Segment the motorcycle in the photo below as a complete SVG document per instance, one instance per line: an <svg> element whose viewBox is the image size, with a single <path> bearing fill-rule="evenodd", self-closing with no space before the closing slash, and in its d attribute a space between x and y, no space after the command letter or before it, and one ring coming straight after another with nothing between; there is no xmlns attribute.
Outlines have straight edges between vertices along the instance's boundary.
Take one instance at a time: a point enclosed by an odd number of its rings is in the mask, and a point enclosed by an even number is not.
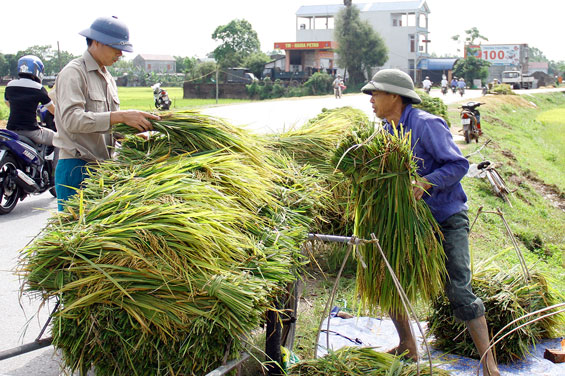
<svg viewBox="0 0 565 376"><path fill-rule="evenodd" d="M425 87L424 89L425 93L429 95L430 93L431 87Z"/></svg>
<svg viewBox="0 0 565 376"><path fill-rule="evenodd" d="M157 83L152 86L151 87L153 91L155 103L156 108L160 110L169 110L171 103L167 91L163 89L161 89L160 84L161 83Z"/></svg>
<svg viewBox="0 0 565 376"><path fill-rule="evenodd" d="M445 95L446 95L448 90L447 86L442 86L441 89L442 94Z"/></svg>
<svg viewBox="0 0 565 376"><path fill-rule="evenodd" d="M465 142L468 143L473 139L478 143L479 137L482 133L480 122L480 113L477 108L484 103L480 102L470 102L460 107L461 110L460 115L462 126L461 130L464 134Z"/></svg>
<svg viewBox="0 0 565 376"><path fill-rule="evenodd" d="M451 86L452 93L455 94L457 91L457 86Z"/></svg>
<svg viewBox="0 0 565 376"><path fill-rule="evenodd" d="M459 95L460 93L461 97L464 95L465 91L465 87L458 87Z"/></svg>
<svg viewBox="0 0 565 376"><path fill-rule="evenodd" d="M0 129L0 215L10 213L15 207L17 203L32 194L39 194L48 191L56 198L54 172L54 164L55 148L51 146L38 145L28 138L6 129Z"/></svg>

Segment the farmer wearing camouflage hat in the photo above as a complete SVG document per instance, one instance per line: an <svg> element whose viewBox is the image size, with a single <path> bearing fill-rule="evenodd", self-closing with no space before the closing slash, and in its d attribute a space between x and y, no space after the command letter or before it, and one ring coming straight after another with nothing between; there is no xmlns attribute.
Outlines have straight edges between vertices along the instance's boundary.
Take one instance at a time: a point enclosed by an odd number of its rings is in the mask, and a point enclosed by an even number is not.
<svg viewBox="0 0 565 376"><path fill-rule="evenodd" d="M445 283L445 290L456 317L465 322L478 351L482 355L487 352L483 365L485 375L500 376L497 365L489 349L488 353L489 338L483 302L475 296L471 288L471 275L468 237L469 227L467 199L460 182L467 172L469 164L455 143L446 122L441 118L421 110L413 108L412 105L421 103L421 99L414 89L414 83L409 75L397 69L383 69L376 73L371 80L362 88L362 92L371 96L371 102L374 112L383 122L384 128L391 133L397 130L405 133L410 132L413 152L421 179L412 186L416 200L422 199L427 203L444 236L443 245L446 255L446 267L449 277ZM407 358L417 359L417 347L407 316L390 315L400 338L400 344L389 353L401 354L407 351Z"/></svg>

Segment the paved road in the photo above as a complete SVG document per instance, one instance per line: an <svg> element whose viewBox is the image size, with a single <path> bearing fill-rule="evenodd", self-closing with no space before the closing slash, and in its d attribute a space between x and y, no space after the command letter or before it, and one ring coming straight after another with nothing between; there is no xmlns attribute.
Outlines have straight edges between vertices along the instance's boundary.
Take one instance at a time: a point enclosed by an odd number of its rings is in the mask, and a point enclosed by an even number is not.
<svg viewBox="0 0 565 376"><path fill-rule="evenodd" d="M374 116L369 102L370 96L363 94L348 94L337 100L332 96L285 99L229 105L202 110L207 114L224 118L233 124L243 126L250 130L261 133L279 132L293 126L299 126L308 120L314 117L324 108L330 109L345 106L361 109L372 119ZM463 98L458 94L449 93L443 97L439 89L433 89L430 94L435 97L442 97L445 103L449 103L481 97L481 90L467 90Z"/></svg>
<svg viewBox="0 0 565 376"><path fill-rule="evenodd" d="M48 192L38 196L28 198L18 204L13 212L5 216L0 216L0 291L0 352L35 340L49 313L50 307L43 307L39 310L38 302L19 297L20 282L14 272L16 268L19 251L44 227L51 211L56 211L56 202ZM324 108L334 108L344 106L350 106L363 110L372 118L373 116L368 96L363 94L349 94L338 100L331 96L302 99L286 99L216 107L203 110L208 114L224 118L235 125L246 125L249 129L261 133L276 132L295 125L300 125L320 112ZM59 375L57 357L53 357L52 347L36 351L0 362L0 375L27 376L43 375L48 376ZM468 90L463 98L457 94L448 93L443 99L447 103L475 98L481 95L479 90ZM432 96L441 97L439 90L432 90Z"/></svg>

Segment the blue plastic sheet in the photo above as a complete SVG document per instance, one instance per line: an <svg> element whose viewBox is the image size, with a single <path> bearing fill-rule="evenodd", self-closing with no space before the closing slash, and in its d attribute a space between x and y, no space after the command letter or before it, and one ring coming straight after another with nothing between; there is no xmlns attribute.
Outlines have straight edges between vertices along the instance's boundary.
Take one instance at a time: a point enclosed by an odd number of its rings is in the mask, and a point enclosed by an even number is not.
<svg viewBox="0 0 565 376"><path fill-rule="evenodd" d="M317 349L317 357L327 355L327 341L329 336L329 345L332 350L336 350L342 347L351 346L374 347L376 351L384 352L398 345L398 336L391 320L366 317L356 317L348 319L344 319L337 317L331 317L329 332L327 330L327 318L324 322ZM561 348L560 339L548 339L538 343L536 347L531 349L531 353L526 359L507 365L498 365L502 375L557 376L565 376L565 363L555 364L543 358L545 348L556 349ZM475 375L479 364L478 360L460 356L446 354L436 349L430 348L434 366L448 370L455 376L468 376ZM427 365L427 352L420 333L415 323L411 322L413 329L417 336L419 344L419 352ZM425 332L426 322L419 323Z"/></svg>

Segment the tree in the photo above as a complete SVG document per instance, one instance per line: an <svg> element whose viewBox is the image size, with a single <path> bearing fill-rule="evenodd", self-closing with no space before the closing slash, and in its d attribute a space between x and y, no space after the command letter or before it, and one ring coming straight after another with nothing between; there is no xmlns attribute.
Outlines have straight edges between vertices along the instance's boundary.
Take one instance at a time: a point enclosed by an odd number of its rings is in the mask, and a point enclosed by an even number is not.
<svg viewBox="0 0 565 376"><path fill-rule="evenodd" d="M260 48L260 44L257 33L253 29L250 23L243 19L236 19L225 25L218 26L211 37L216 41L223 41L213 52L214 57L220 66L224 68L240 66L243 62L244 58L251 53L258 52Z"/></svg>
<svg viewBox="0 0 565 376"><path fill-rule="evenodd" d="M469 83L474 79L480 79L484 81L488 76L488 67L490 66L490 62L476 57L477 49L472 47L479 43L477 40L482 40L489 41L485 36L481 35L477 27L472 27L471 29L465 30L466 36L465 41L466 57L463 59L459 59L455 65L454 70L454 74L460 77L464 77L465 81ZM456 35L451 38L456 41L460 40L460 35Z"/></svg>
<svg viewBox="0 0 565 376"><path fill-rule="evenodd" d="M465 38L464 47L467 48L471 45L475 45L478 43L477 40L482 40L487 41L489 40L485 36L481 35L477 27L472 27L471 29L465 30L466 37ZM458 34L453 36L450 38L458 43L462 37ZM458 52L460 52L460 49L458 49Z"/></svg>
<svg viewBox="0 0 565 376"><path fill-rule="evenodd" d="M9 63L4 54L0 54L0 78L9 74Z"/></svg>
<svg viewBox="0 0 565 376"><path fill-rule="evenodd" d="M369 78L371 74L370 69L375 66L382 66L388 58L388 54L386 46L380 36L375 32L367 21L361 21L359 8L352 6L350 2L336 15L334 36L338 44L337 52L338 54L338 64L346 70L349 74L349 81L354 84L365 81L365 72Z"/></svg>
<svg viewBox="0 0 565 376"><path fill-rule="evenodd" d="M459 59L455 65L454 70L454 75L460 77L464 77L465 81L468 83L472 82L473 79L481 79L483 82L488 76L488 67L490 66L490 62L476 57L468 53L468 56L464 59Z"/></svg>
<svg viewBox="0 0 565 376"><path fill-rule="evenodd" d="M183 73L187 75L192 71L193 71L195 67L198 63L198 59L194 57L185 57L175 56L176 64L176 73Z"/></svg>
<svg viewBox="0 0 565 376"><path fill-rule="evenodd" d="M63 68L72 60L79 57L78 55L74 55L67 51L60 51L60 53L54 52L50 58L48 58L44 61L45 69L45 75L56 75Z"/></svg>
<svg viewBox="0 0 565 376"><path fill-rule="evenodd" d="M270 57L262 52L255 52L248 56L244 60L243 65L251 71L257 78L261 78L264 68L266 63L270 61Z"/></svg>

